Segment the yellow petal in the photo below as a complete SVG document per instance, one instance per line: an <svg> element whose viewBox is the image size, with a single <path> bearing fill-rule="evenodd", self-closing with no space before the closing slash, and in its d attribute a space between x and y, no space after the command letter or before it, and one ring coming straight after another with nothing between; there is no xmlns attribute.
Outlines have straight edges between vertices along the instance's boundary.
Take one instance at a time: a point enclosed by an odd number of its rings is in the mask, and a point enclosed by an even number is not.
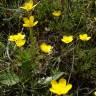
<svg viewBox="0 0 96 96"><path fill-rule="evenodd" d="M31 1L27 2L33 6L33 0L29 0Z"/></svg>
<svg viewBox="0 0 96 96"><path fill-rule="evenodd" d="M29 27L31 26L27 24L23 24L23 27Z"/></svg>
<svg viewBox="0 0 96 96"><path fill-rule="evenodd" d="M66 80L62 78L59 80L59 85L64 88L66 85Z"/></svg>
<svg viewBox="0 0 96 96"><path fill-rule="evenodd" d="M31 17L27 18L26 17L22 20L24 21L23 27L32 27L34 26L39 22L37 21L34 22L34 16L29 16Z"/></svg>
<svg viewBox="0 0 96 96"><path fill-rule="evenodd" d="M10 35L12 36L9 36L8 40L10 41L14 41L14 35Z"/></svg>
<svg viewBox="0 0 96 96"><path fill-rule="evenodd" d="M72 88L72 84L67 84L67 85L64 90L63 93L64 94L68 93L68 91Z"/></svg>
<svg viewBox="0 0 96 96"><path fill-rule="evenodd" d="M29 18L29 22L30 20L33 24L34 20L34 16L30 16Z"/></svg>
<svg viewBox="0 0 96 96"><path fill-rule="evenodd" d="M81 39L85 39L87 36L87 34L81 34L80 37Z"/></svg>
<svg viewBox="0 0 96 96"><path fill-rule="evenodd" d="M20 47L24 45L26 40L18 40L16 41L15 42L18 47Z"/></svg>
<svg viewBox="0 0 96 96"><path fill-rule="evenodd" d="M91 39L91 37L87 37L87 41Z"/></svg>
<svg viewBox="0 0 96 96"><path fill-rule="evenodd" d="M33 0L29 0L31 1L24 3L24 5L19 8L21 8L26 10L29 11L33 8Z"/></svg>
<svg viewBox="0 0 96 96"><path fill-rule="evenodd" d="M24 39L25 38L25 34L22 34L21 32L16 35L21 39Z"/></svg>
<svg viewBox="0 0 96 96"><path fill-rule="evenodd" d="M18 38L18 36L16 35L10 35L8 40L11 41L16 41Z"/></svg>
<svg viewBox="0 0 96 96"><path fill-rule="evenodd" d="M31 0L27 3L29 7L29 9L30 11L33 7L33 0Z"/></svg>
<svg viewBox="0 0 96 96"><path fill-rule="evenodd" d="M33 24L33 26L37 25L38 21L35 21Z"/></svg>
<svg viewBox="0 0 96 96"><path fill-rule="evenodd" d="M24 17L26 18L23 18L23 20L25 24L29 24L29 22L28 18Z"/></svg>
<svg viewBox="0 0 96 96"><path fill-rule="evenodd" d="M53 15L58 17L59 16L61 15L61 11L59 10L60 11L55 11L52 13Z"/></svg>
<svg viewBox="0 0 96 96"><path fill-rule="evenodd" d="M56 80L52 80L51 83L51 84L53 88L57 85L57 81Z"/></svg>
<svg viewBox="0 0 96 96"><path fill-rule="evenodd" d="M52 85L57 84L57 81L56 80L52 80L51 83Z"/></svg>
<svg viewBox="0 0 96 96"><path fill-rule="evenodd" d="M34 16L30 16L29 18L30 24L32 27L36 25L37 25L38 21L35 21L34 23Z"/></svg>

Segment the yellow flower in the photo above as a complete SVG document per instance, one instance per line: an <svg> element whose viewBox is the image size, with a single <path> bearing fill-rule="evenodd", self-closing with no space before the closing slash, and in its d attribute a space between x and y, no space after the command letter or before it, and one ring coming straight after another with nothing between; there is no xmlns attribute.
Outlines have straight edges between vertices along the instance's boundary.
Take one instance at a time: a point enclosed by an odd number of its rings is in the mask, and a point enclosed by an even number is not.
<svg viewBox="0 0 96 96"><path fill-rule="evenodd" d="M21 40L23 39L15 41L16 45L19 47L23 46L25 44L26 40Z"/></svg>
<svg viewBox="0 0 96 96"><path fill-rule="evenodd" d="M68 84L65 79L61 78L63 79L60 79L58 83L56 80L52 80L51 83L52 86L49 90L53 93L57 94L58 95L63 95L67 94L70 89L72 88L72 84Z"/></svg>
<svg viewBox="0 0 96 96"><path fill-rule="evenodd" d="M45 43L42 43L40 46L41 51L45 53L51 53L53 48L52 46Z"/></svg>
<svg viewBox="0 0 96 96"><path fill-rule="evenodd" d="M29 0L31 1L25 3L24 5L19 8L21 8L28 11L32 10L37 4L35 5L33 5L33 0Z"/></svg>
<svg viewBox="0 0 96 96"><path fill-rule="evenodd" d="M24 23L23 26L24 27L33 27L34 26L39 22L37 21L34 22L34 16L30 16L29 18L25 18L27 17L23 18Z"/></svg>
<svg viewBox="0 0 96 96"><path fill-rule="evenodd" d="M61 11L59 10L60 11L55 11L51 14L57 17L59 17L61 15Z"/></svg>
<svg viewBox="0 0 96 96"><path fill-rule="evenodd" d="M91 37L86 34L80 34L79 37L82 41L87 41L91 39Z"/></svg>
<svg viewBox="0 0 96 96"><path fill-rule="evenodd" d="M21 33L19 33L16 35L10 35L8 39L9 41L14 42L15 42L18 47L20 47L24 45L26 40L25 39L25 35L20 32Z"/></svg>
<svg viewBox="0 0 96 96"><path fill-rule="evenodd" d="M69 43L73 41L73 36L69 35L71 36L62 36L64 37L60 40L65 43Z"/></svg>

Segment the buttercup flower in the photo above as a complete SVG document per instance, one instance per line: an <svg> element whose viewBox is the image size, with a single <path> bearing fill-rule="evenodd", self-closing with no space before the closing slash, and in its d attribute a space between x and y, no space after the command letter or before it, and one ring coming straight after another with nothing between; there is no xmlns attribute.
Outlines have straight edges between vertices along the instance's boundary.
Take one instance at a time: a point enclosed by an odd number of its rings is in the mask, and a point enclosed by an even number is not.
<svg viewBox="0 0 96 96"><path fill-rule="evenodd" d="M79 35L79 39L81 39L83 41L87 41L91 39L91 37L86 34L81 34Z"/></svg>
<svg viewBox="0 0 96 96"><path fill-rule="evenodd" d="M60 40L65 43L69 43L73 41L73 36L69 35L71 36L62 36L64 37Z"/></svg>
<svg viewBox="0 0 96 96"><path fill-rule="evenodd" d="M19 8L21 8L28 11L32 10L37 4L35 5L33 5L33 0L29 0L31 1L24 3L24 5Z"/></svg>
<svg viewBox="0 0 96 96"><path fill-rule="evenodd" d="M57 17L59 17L61 15L61 11L59 10L60 11L55 11L51 14Z"/></svg>
<svg viewBox="0 0 96 96"><path fill-rule="evenodd" d="M25 18L27 17L23 18L24 23L23 26L24 27L33 27L34 26L39 22L37 21L34 22L34 16L30 16L29 18Z"/></svg>
<svg viewBox="0 0 96 96"><path fill-rule="evenodd" d="M60 79L58 83L56 80L52 80L51 83L52 86L49 90L53 93L57 94L58 95L63 95L67 94L72 87L72 84L67 83L65 79Z"/></svg>
<svg viewBox="0 0 96 96"><path fill-rule="evenodd" d="M40 46L41 51L45 53L51 53L53 48L52 46L45 43L42 43Z"/></svg>
<svg viewBox="0 0 96 96"><path fill-rule="evenodd" d="M14 42L15 42L18 47L20 47L24 45L26 40L25 39L25 35L21 33L16 34L18 35L10 35L8 39L9 41Z"/></svg>

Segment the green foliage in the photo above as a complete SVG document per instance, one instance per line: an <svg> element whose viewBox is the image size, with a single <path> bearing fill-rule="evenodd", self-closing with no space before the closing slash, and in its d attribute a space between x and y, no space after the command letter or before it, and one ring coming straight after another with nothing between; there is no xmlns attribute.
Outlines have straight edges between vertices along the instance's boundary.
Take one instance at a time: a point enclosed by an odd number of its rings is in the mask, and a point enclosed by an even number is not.
<svg viewBox="0 0 96 96"><path fill-rule="evenodd" d="M6 70L1 72L0 73L0 83L6 85L11 86L16 84L19 83L19 77L15 74L12 72L8 70Z"/></svg>
<svg viewBox="0 0 96 96"><path fill-rule="evenodd" d="M74 85L68 96L75 96L73 95L80 96L88 96L92 94L96 88L96 33L96 20L93 18L96 17L96 0L41 0L37 5L34 10L30 11L29 13L18 8L22 5L23 1L24 0L12 0L12 2L9 0L1 0L0 3L0 19L1 17L0 24L0 59L0 96L48 96L52 93L49 92L50 84L50 80L55 79L57 80L62 77L66 78L66 80ZM15 44L8 41L8 37L10 34L14 34L22 31L26 36L26 43L24 47L18 48ZM30 15L34 15L38 21L38 24L33 28L23 28L22 23L23 25L23 17L29 17ZM52 54L45 54L40 50L39 46L41 42L46 42L51 44L54 48ZM74 36L74 40L73 42L68 44L64 44L64 43L60 41L63 36L64 35L72 35ZM84 42L85 41L80 41L78 35L83 33L87 33L92 37L91 40ZM61 16L57 17L53 16L52 13L55 10L61 10ZM34 3L37 3L38 0L34 0ZM7 95L5 94L10 93Z"/></svg>

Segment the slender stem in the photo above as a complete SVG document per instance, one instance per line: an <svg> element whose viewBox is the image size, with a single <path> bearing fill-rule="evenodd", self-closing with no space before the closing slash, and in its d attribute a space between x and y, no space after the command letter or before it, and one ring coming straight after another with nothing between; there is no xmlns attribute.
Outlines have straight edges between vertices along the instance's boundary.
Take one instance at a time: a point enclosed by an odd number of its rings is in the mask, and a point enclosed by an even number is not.
<svg viewBox="0 0 96 96"><path fill-rule="evenodd" d="M75 63L74 58L75 58L74 55L74 48L73 51L73 59L71 67L71 70L69 75L68 82L69 83L72 73L74 70L74 61ZM74 47L74 43L73 41L73 45Z"/></svg>
<svg viewBox="0 0 96 96"><path fill-rule="evenodd" d="M33 35L32 28L30 28L30 35L29 33L30 42L33 38Z"/></svg>
<svg viewBox="0 0 96 96"><path fill-rule="evenodd" d="M32 28L30 28L30 32L29 36L30 42L30 49L31 57L35 57L36 53L36 40L34 36L33 37L33 32Z"/></svg>

